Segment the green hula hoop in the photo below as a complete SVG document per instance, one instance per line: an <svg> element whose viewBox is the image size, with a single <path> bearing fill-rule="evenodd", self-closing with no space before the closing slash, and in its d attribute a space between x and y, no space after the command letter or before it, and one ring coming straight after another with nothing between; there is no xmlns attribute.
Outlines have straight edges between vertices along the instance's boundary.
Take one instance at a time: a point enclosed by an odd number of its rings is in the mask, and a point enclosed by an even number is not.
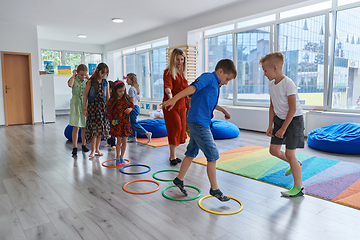
<svg viewBox="0 0 360 240"><path fill-rule="evenodd" d="M162 194L165 198L176 201L189 201L194 200L200 197L201 195L201 190L198 188L194 186L189 185L185 185L183 186L188 187L196 189L199 193L197 196L191 198L179 199L170 197L165 194L165 191L170 188L174 187L178 187L176 185L172 185L167 187L162 191Z"/></svg>
<svg viewBox="0 0 360 240"><path fill-rule="evenodd" d="M161 170L156 172L152 175L153 177L153 178L159 181L173 181L173 179L163 179L155 177L156 174L163 172L179 172L179 170Z"/></svg>

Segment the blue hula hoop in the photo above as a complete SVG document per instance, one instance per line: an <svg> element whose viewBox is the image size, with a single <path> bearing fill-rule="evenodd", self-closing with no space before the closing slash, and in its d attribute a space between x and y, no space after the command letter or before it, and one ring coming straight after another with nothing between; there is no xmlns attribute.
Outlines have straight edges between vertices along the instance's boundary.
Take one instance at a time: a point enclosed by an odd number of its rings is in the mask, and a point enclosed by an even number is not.
<svg viewBox="0 0 360 240"><path fill-rule="evenodd" d="M128 165L121 168L120 169L119 171L124 174L132 175L143 174L144 174L150 171L151 170L150 166L145 165L141 164L130 164L132 165ZM148 169L148 170L141 172L135 173L131 173L125 172L122 170L128 167L132 167L130 166L140 166L147 167Z"/></svg>

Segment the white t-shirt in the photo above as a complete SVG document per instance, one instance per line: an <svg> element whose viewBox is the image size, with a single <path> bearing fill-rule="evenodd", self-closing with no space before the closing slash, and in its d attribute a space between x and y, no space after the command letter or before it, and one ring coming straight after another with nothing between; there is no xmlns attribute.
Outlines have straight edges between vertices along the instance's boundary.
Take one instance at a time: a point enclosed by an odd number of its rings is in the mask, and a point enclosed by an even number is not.
<svg viewBox="0 0 360 240"><path fill-rule="evenodd" d="M269 84L268 88L269 92L276 116L278 116L280 119L285 120L287 114L289 109L288 100L288 96L296 94L296 111L294 115L294 117L299 116L303 114L303 110L302 110L298 95L297 88L295 84L290 78L285 76L278 84L275 84L275 80L272 80Z"/></svg>
<svg viewBox="0 0 360 240"><path fill-rule="evenodd" d="M138 96L137 91L135 87L133 86L131 86L129 90L129 95L130 97L134 97L134 102L132 103L136 106L138 106L139 98L139 94Z"/></svg>

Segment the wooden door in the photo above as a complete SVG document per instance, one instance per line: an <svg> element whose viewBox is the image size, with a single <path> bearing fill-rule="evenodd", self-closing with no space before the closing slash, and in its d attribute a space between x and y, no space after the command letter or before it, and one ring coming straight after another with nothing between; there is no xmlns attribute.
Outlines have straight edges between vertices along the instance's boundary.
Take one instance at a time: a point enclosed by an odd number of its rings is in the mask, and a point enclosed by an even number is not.
<svg viewBox="0 0 360 240"><path fill-rule="evenodd" d="M29 53L1 52L2 74L5 117L5 125L26 124L34 124L32 91L31 54Z"/></svg>

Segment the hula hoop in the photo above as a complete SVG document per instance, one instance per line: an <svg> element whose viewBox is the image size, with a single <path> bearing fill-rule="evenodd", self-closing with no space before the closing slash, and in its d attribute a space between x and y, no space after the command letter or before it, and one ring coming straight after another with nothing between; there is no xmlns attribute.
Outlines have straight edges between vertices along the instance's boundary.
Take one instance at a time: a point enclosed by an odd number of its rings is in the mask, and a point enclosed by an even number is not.
<svg viewBox="0 0 360 240"><path fill-rule="evenodd" d="M160 184L157 182L153 180L139 179L141 180L134 180L127 183L123 186L123 190L126 192L133 194L147 194L155 192L159 190L160 188ZM157 184L158 186L155 190L144 192L135 192L127 190L126 187L128 185L131 183L137 182L141 182L139 181L148 182L152 182Z"/></svg>
<svg viewBox="0 0 360 240"><path fill-rule="evenodd" d="M103 162L102 161L102 165L103 167L114 168L123 167L128 165L130 164L130 160L124 159L127 163L128 164L116 166L111 166L104 164L107 162L112 161L116 161L116 159L110 159L108 160L107 160Z"/></svg>
<svg viewBox="0 0 360 240"><path fill-rule="evenodd" d="M201 203L202 201L203 200L210 197L214 197L211 195L207 195L209 196L205 196L198 201L198 203L199 207L205 211L209 212L210 213L221 215L230 215L238 213L243 210L243 205L241 201L233 197L229 196L226 196L234 200L239 203L241 207L237 210L232 212L224 212L226 213L221 212L217 212L204 208Z"/></svg>
<svg viewBox="0 0 360 240"><path fill-rule="evenodd" d="M133 175L139 174L143 174L149 172L151 170L150 166L145 165L141 164L131 164L133 165L122 166L124 167L120 168L120 172L124 174ZM128 167L132 167L130 166L141 166L146 167L149 169L147 170L142 172L136 173L131 173L125 172L122 170Z"/></svg>
<svg viewBox="0 0 360 240"><path fill-rule="evenodd" d="M187 198L183 199L173 198L166 195L165 196L165 191L170 188L175 187L176 187L176 185L172 185L167 187L162 191L162 194L165 198L176 201L189 201L194 200L200 197L201 193L201 190L199 188L189 185L185 185L183 186L188 187L196 189L199 193L198 195L192 198Z"/></svg>
<svg viewBox="0 0 360 240"><path fill-rule="evenodd" d="M153 177L153 178L159 181L171 181L174 179L163 179L155 177L156 174L163 172L179 172L179 170L161 170L156 172L152 175Z"/></svg>

